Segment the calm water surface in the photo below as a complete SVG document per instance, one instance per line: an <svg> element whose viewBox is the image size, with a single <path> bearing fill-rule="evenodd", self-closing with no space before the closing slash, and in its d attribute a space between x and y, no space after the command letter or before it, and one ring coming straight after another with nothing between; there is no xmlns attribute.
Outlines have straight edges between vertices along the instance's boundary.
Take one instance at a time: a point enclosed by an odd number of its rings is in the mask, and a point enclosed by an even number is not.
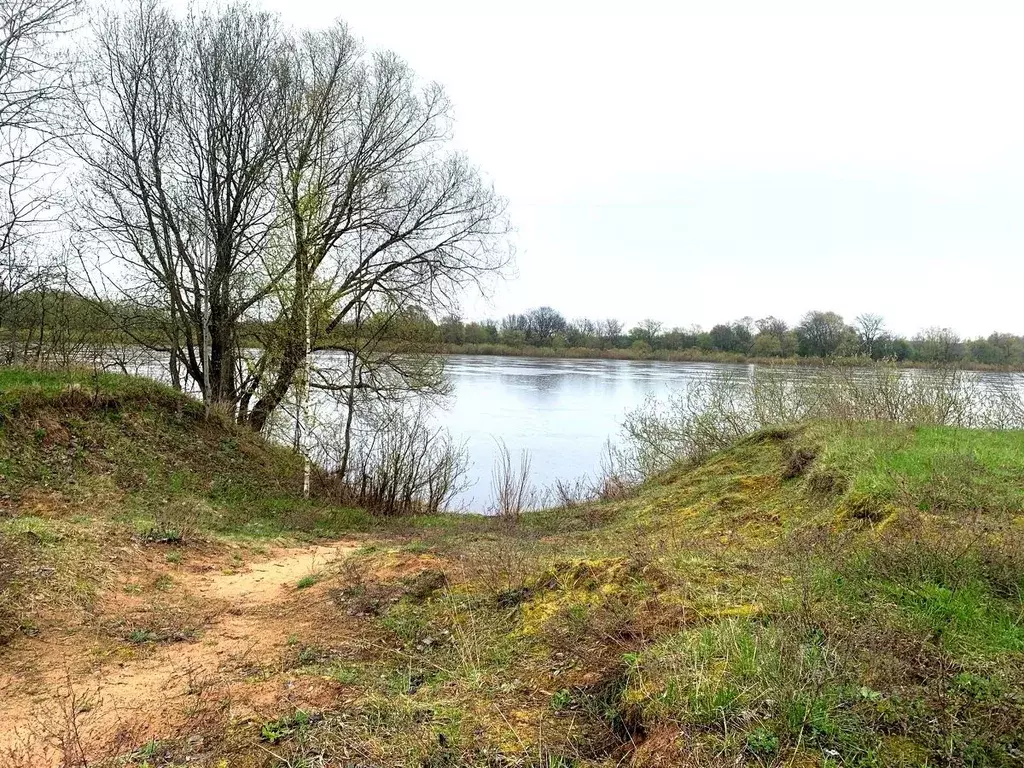
<svg viewBox="0 0 1024 768"><path fill-rule="evenodd" d="M449 429L456 442L464 442L469 452L469 487L456 501L456 507L483 512L491 496L491 473L497 453L496 440L500 436L517 460L520 450L528 449L532 462L532 480L539 489L551 486L556 479L568 480L598 474L606 441L617 436L625 412L641 404L648 395L662 397L685 386L689 380L711 374L729 375L749 368L745 365L607 360L566 360L472 356L452 356L445 365L454 387L453 398L437 414L438 421Z"/></svg>
<svg viewBox="0 0 1024 768"><path fill-rule="evenodd" d="M751 372L753 365L616 360L566 360L491 356L452 356L446 360L446 372L453 384L453 394L435 414L436 422L447 428L456 442L465 445L469 460L467 487L454 501L454 510L486 511L491 499L491 473L498 453L497 439L503 440L517 462L521 450L528 450L532 461L531 479L538 491L551 487L556 480L571 481L584 477L592 479L599 474L607 440L617 441L624 415L651 395L661 398L686 388L690 381L708 376L724 378ZM1020 376L1000 373L972 374L984 389L1020 388L1024 383ZM167 378L163 367L150 362L143 364L138 372L160 379ZM795 379L811 374L812 368L786 367ZM907 376L928 376L927 370L906 370ZM338 353L319 353L329 359ZM329 363L339 367L338 359Z"/></svg>

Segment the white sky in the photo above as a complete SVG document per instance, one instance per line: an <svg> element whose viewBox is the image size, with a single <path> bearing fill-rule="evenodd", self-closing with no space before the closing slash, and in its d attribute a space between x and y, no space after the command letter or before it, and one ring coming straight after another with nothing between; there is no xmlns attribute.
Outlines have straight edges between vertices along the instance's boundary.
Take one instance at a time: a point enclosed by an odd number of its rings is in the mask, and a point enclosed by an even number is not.
<svg viewBox="0 0 1024 768"><path fill-rule="evenodd" d="M320 26L340 17L371 46L395 49L425 78L443 82L456 107L458 141L510 202L519 277L496 286L492 302L467 302L469 317L496 316L548 303L569 316L617 317L631 323L649 315L672 325L703 324L774 313L794 322L807 309L834 309L850 319L864 310L883 314L893 329L908 334L931 324L949 325L970 336L998 330L1024 331L1021 291L1024 262L1024 3L926 0L835 2L736 1L616 3L520 0L502 3L464 0L264 0L294 25Z"/></svg>

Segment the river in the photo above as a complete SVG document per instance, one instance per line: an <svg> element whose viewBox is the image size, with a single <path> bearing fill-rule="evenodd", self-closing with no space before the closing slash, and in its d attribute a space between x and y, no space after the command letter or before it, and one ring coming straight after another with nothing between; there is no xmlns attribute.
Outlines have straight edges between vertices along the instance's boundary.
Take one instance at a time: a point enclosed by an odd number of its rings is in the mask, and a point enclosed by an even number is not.
<svg viewBox="0 0 1024 768"><path fill-rule="evenodd" d="M539 490L553 486L554 481L597 476L607 440L615 439L626 411L640 405L649 394L660 397L682 388L694 377L747 371L748 366L705 363L675 363L622 360L575 360L472 356L454 356L447 359L446 372L453 383L453 396L435 415L458 443L464 443L469 455L468 486L455 500L455 508L484 511L491 495L491 473L497 454L497 438L502 439L516 458L523 449L529 451L532 465L531 480Z"/></svg>
<svg viewBox="0 0 1024 768"><path fill-rule="evenodd" d="M551 488L556 480L567 481L598 476L608 440L616 441L626 412L642 404L648 396L662 398L685 387L697 377L729 377L750 373L750 364L676 363L657 361L559 359L490 356L452 356L446 359L445 371L451 382L452 393L433 413L434 422L448 430L456 444L464 446L469 460L464 490L455 497L452 509L485 512L491 499L491 475L498 452L498 439L504 442L517 462L520 451L528 450L531 460L531 481L538 491ZM969 373L987 390L1021 386L1021 377L1004 373ZM161 379L167 376L162 368L150 361L140 366L138 372ZM794 377L811 376L813 369L787 366L784 370ZM340 366L335 353L321 353L330 366ZM926 370L907 369L905 376L929 375Z"/></svg>

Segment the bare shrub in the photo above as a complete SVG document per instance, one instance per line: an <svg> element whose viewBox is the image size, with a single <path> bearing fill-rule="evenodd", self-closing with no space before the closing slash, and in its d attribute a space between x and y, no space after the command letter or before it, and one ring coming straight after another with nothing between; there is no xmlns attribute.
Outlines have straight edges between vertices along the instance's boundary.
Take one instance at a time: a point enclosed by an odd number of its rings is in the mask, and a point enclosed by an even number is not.
<svg viewBox="0 0 1024 768"><path fill-rule="evenodd" d="M522 450L517 465L504 441L497 439L498 456L492 469L492 499L489 512L509 526L517 525L523 513L536 506L537 494L530 480L531 466L531 458L528 451Z"/></svg>
<svg viewBox="0 0 1024 768"><path fill-rule="evenodd" d="M608 440L605 445L600 464L600 473L594 484L593 493L596 498L601 501L614 501L624 498L631 492L635 485L624 470L624 462L619 459L619 450Z"/></svg>
<svg viewBox="0 0 1024 768"><path fill-rule="evenodd" d="M523 537L510 537L503 539L500 546L495 547L479 560L482 568L482 581L495 596L500 607L512 607L525 599L527 592L527 584L533 572L533 567L536 561L536 553Z"/></svg>
<svg viewBox="0 0 1024 768"><path fill-rule="evenodd" d="M39 703L32 724L23 730L15 729L0 749L0 764L14 768L32 768L43 765L65 768L85 768L91 765L120 765L139 743L147 725L121 711L108 709L97 688L78 688L69 669L65 668L63 679L51 697Z"/></svg>
<svg viewBox="0 0 1024 768"><path fill-rule="evenodd" d="M759 390L748 378L734 375L719 377L708 375L692 380L685 390L670 395L665 403L651 396L638 408L627 413L622 429L624 438L623 444L614 451L613 458L616 474L635 484L681 459L699 461L731 444L737 439L756 430L760 423L757 409L753 407L752 398Z"/></svg>
<svg viewBox="0 0 1024 768"><path fill-rule="evenodd" d="M755 366L745 373L708 374L691 381L685 390L669 396L666 402L650 397L642 406L628 413L622 426L623 444L610 452L614 475L633 485L679 461L698 462L734 443L737 439L761 430L813 419L839 422L875 420L909 424L931 424L964 427L1003 427L1024 425L1024 402L1017 387L1003 388L993 395L981 386L977 375L954 368L903 371L890 362L882 362L866 368L831 366L800 372L769 366Z"/></svg>
<svg viewBox="0 0 1024 768"><path fill-rule="evenodd" d="M1024 427L1024 374L1018 373L1001 379L997 382L990 382L988 389L990 394L989 407L990 422L995 426L1020 429Z"/></svg>
<svg viewBox="0 0 1024 768"><path fill-rule="evenodd" d="M545 495L558 507L566 509L575 509L594 499L595 495L595 487L588 477L580 477L573 480L556 479Z"/></svg>
<svg viewBox="0 0 1024 768"><path fill-rule="evenodd" d="M142 538L145 542L150 543L183 545L198 542L201 538L199 533L203 502L194 498L185 497L173 500L163 507L158 508L154 515L154 522L142 532Z"/></svg>
<svg viewBox="0 0 1024 768"><path fill-rule="evenodd" d="M374 423L375 429L366 431L365 438L351 444L344 474L333 478L341 482L343 491L371 511L384 516L395 516L416 513L434 514L448 509L456 495L464 489L468 457L465 447L454 442L447 431L430 423L426 408L422 406L413 410L391 409L377 416ZM339 466L331 458L330 436L321 439L321 457L326 458L328 466Z"/></svg>
<svg viewBox="0 0 1024 768"><path fill-rule="evenodd" d="M955 368L939 368L924 370L902 370L891 363L881 362L867 368L827 367L807 378L795 392L796 398L803 401L800 409L807 417L839 421L874 420L916 424L935 424L966 427L982 426L991 422L995 414L975 374Z"/></svg>

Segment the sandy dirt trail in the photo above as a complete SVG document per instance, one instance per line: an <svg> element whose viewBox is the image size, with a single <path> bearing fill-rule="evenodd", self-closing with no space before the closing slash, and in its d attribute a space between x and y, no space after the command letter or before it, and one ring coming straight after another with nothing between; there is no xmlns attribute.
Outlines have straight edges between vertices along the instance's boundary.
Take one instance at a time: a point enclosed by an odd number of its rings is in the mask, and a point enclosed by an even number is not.
<svg viewBox="0 0 1024 768"><path fill-rule="evenodd" d="M281 673L281 659L290 641L316 623L316 589L298 589L298 581L309 575L321 575L359 545L348 540L325 545L279 548L237 570L183 570L174 572L175 591L200 606L210 618L194 640L151 645L136 653L100 653L85 629L59 637L27 638L6 650L0 670L0 735L0 765L14 764L12 754L24 753L29 761L42 761L45 742L54 740L56 731L66 730L68 706L79 708L84 741L92 745L121 739L132 747L186 724L211 698L230 709L229 716L238 719L266 717L306 695L315 695L316 681L291 679ZM69 697L69 682L75 699Z"/></svg>

